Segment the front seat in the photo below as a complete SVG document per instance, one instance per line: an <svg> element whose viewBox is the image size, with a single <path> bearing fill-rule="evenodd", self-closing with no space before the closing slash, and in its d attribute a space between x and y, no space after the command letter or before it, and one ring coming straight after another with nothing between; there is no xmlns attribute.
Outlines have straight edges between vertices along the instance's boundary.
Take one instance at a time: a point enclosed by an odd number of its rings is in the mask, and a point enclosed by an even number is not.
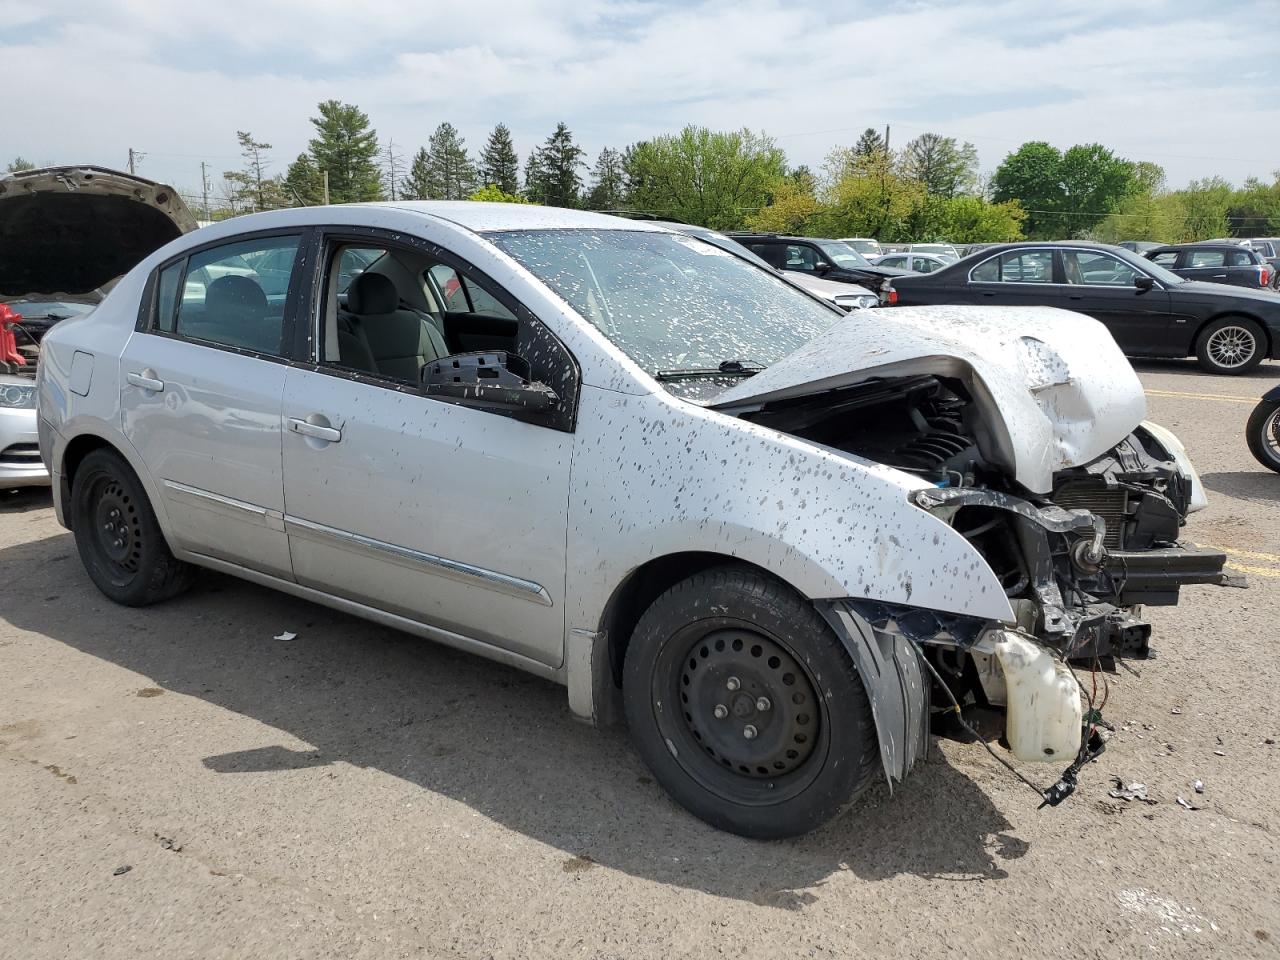
<svg viewBox="0 0 1280 960"><path fill-rule="evenodd" d="M382 375L416 383L422 366L449 353L442 336L427 317L413 310L401 308L398 292L393 282L383 274L365 272L355 278L347 291L347 309L354 334L366 343L377 372Z"/></svg>
<svg viewBox="0 0 1280 960"><path fill-rule="evenodd" d="M265 293L256 281L247 276L231 274L213 280L206 288L203 317L193 335L217 342L275 355L279 355L282 324L280 318L268 318L269 304Z"/></svg>

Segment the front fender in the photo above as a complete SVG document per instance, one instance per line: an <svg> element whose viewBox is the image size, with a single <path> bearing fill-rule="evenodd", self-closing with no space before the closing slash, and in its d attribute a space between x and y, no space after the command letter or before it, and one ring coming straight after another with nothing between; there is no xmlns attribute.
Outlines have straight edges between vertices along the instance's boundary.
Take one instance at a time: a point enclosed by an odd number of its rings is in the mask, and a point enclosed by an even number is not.
<svg viewBox="0 0 1280 960"><path fill-rule="evenodd" d="M613 590L635 569L656 557L692 551L715 553L747 561L778 576L810 599L861 598L1011 623L1014 616L1004 591L985 559L951 527L909 501L911 492L928 486L918 478L660 394L637 397L585 386L576 439L569 498L568 627L595 631Z"/></svg>

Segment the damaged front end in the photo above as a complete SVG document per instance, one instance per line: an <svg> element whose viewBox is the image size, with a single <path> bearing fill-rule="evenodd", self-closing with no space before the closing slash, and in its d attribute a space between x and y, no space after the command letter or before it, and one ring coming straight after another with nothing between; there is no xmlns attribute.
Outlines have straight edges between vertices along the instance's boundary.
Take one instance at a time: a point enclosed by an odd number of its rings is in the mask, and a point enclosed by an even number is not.
<svg viewBox="0 0 1280 960"><path fill-rule="evenodd" d="M1006 708L1008 743L1019 760L1061 762L1068 753L1076 759L1057 786L1041 792L1050 804L1070 793L1075 768L1097 748L1095 711L1084 712L1071 664L1108 671L1117 659L1149 657L1151 626L1141 615L1143 605L1175 605L1183 585L1223 583L1224 553L1178 542L1187 515L1206 504L1199 478L1175 436L1146 421L1142 386L1106 331L1085 318L1059 311L989 311L951 308L893 317L903 322L859 338L847 326L722 396L717 407L754 422L913 476L923 484L908 494L909 502L950 526L985 560L1004 590L1013 618L1005 623L855 598L821 604L825 616L845 644L870 693L889 783L902 779L926 747L930 706L955 709L967 698Z"/></svg>

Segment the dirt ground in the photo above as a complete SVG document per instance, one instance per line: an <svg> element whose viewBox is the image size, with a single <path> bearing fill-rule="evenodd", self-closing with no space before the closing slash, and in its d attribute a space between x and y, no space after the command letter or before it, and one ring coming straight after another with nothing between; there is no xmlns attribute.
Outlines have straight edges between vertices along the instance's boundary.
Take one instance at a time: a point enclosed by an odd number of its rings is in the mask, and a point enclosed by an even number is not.
<svg viewBox="0 0 1280 960"><path fill-rule="evenodd" d="M1252 462L1241 433L1254 399L1280 377L1280 363L1243 378L1210 378L1188 363L1140 364L1154 419L1178 432L1202 471L1212 505L1189 523L1188 539L1225 548L1249 589L1190 587L1178 608L1152 610L1159 657L1112 678L1107 715L1119 728L1102 760L1085 770L1077 796L1049 811L974 744L940 737L930 761L893 795L878 787L842 819L797 842L755 843L714 831L673 805L649 776L621 731L597 732L570 719L563 689L517 672L221 576L205 575L190 595L144 611L113 606L91 586L43 491L3 497L0 511L0 958L251 957L667 958L672 957L1265 957L1280 954L1280 736L1276 606L1280 598L1280 478ZM1110 777L1146 783L1153 805L1109 798ZM1022 768L1047 784L1056 768Z"/></svg>

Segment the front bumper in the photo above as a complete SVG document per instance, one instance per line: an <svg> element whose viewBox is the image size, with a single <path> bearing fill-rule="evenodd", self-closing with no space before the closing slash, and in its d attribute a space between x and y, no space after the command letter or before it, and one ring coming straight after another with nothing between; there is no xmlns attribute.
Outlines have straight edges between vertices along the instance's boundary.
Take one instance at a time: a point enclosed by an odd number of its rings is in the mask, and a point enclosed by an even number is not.
<svg viewBox="0 0 1280 960"><path fill-rule="evenodd" d="M37 412L35 408L14 408L0 407L0 490L32 486L48 486L52 480L40 457L38 441Z"/></svg>

